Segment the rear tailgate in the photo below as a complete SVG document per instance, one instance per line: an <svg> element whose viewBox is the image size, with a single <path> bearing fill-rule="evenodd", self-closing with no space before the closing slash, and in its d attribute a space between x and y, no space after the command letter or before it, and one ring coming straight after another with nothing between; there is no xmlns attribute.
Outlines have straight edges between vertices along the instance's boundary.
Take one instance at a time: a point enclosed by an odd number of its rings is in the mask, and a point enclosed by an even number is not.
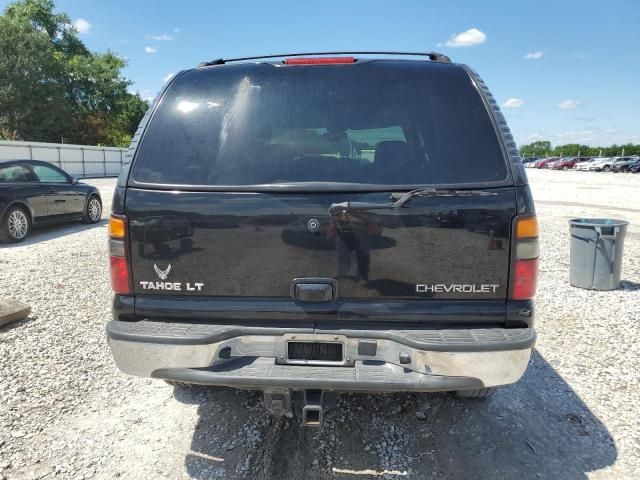
<svg viewBox="0 0 640 480"><path fill-rule="evenodd" d="M174 192L130 189L127 194L127 214L130 224L134 289L136 294L232 297L290 297L291 282L296 278L316 277L337 279L340 299L468 299L491 300L507 298L510 225L515 203L513 187L503 187L480 197L445 197L415 198L402 209L355 211L333 217L327 212L332 203L349 201L388 202L389 193L337 194Z"/></svg>

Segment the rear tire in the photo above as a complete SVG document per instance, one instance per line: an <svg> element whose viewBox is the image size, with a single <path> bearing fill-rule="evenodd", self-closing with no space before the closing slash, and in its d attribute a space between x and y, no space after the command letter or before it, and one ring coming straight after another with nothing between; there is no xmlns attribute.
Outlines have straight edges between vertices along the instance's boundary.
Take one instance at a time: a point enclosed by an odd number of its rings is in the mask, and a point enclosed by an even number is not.
<svg viewBox="0 0 640 480"><path fill-rule="evenodd" d="M95 195L91 195L88 199L82 221L87 224L93 224L97 223L101 220L102 212L102 205L100 199Z"/></svg>
<svg viewBox="0 0 640 480"><path fill-rule="evenodd" d="M604 172L609 172L611 169L612 168L608 165L607 165L602 168L603 173Z"/></svg>
<svg viewBox="0 0 640 480"><path fill-rule="evenodd" d="M484 399L488 398L493 395L496 391L497 387L491 387L489 388L484 388L465 390L461 390L453 392L456 397L463 398L469 398Z"/></svg>
<svg viewBox="0 0 640 480"><path fill-rule="evenodd" d="M11 243L18 243L23 241L28 235L31 229L31 221L28 212L23 208L15 206L8 209L0 224L0 242Z"/></svg>
<svg viewBox="0 0 640 480"><path fill-rule="evenodd" d="M570 168L568 166L564 166L562 169L565 171L566 171Z"/></svg>

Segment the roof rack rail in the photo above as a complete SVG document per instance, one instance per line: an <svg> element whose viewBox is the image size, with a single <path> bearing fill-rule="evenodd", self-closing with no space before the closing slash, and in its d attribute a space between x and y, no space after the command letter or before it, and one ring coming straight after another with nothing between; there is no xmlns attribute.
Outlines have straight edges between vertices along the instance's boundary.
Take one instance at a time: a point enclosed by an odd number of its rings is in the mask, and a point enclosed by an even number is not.
<svg viewBox="0 0 640 480"><path fill-rule="evenodd" d="M451 63L450 57L436 52L407 52L385 51L335 51L333 52L318 52L296 53L278 54L226 59L221 58L214 60L200 63L197 67L203 67L217 65L222 65L227 63L251 60L271 59L275 58L292 57L324 55L344 55L349 54L354 55L388 55L411 56L417 56L428 57L431 61L445 63Z"/></svg>

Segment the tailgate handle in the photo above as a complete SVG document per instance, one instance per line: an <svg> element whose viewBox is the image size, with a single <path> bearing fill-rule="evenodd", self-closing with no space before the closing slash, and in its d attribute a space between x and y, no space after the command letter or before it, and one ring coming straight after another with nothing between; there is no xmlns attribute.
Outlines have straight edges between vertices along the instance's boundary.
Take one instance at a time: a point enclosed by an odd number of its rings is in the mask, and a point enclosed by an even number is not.
<svg viewBox="0 0 640 480"><path fill-rule="evenodd" d="M337 284L335 280L323 278L306 278L302 279L294 279L291 283L291 296L296 300L302 302L318 303L319 302L328 302L336 298L337 292Z"/></svg>

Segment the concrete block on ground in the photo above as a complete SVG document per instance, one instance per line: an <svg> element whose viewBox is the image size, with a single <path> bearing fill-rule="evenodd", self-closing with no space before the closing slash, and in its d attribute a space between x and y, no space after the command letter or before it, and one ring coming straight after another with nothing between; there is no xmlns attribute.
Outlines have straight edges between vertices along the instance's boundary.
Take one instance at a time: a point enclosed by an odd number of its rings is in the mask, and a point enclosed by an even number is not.
<svg viewBox="0 0 640 480"><path fill-rule="evenodd" d="M31 307L24 303L14 299L8 298L0 298L0 327L16 321L22 320L28 316L31 311Z"/></svg>

